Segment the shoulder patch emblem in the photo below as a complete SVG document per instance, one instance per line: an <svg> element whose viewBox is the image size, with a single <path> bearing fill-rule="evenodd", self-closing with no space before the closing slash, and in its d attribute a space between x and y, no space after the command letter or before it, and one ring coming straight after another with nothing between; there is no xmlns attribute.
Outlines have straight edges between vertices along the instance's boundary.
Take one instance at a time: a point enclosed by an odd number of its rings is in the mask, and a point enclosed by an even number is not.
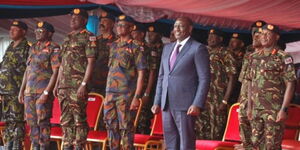
<svg viewBox="0 0 300 150"><path fill-rule="evenodd" d="M285 64L289 64L294 62L293 61L292 57L289 57L285 59Z"/></svg>
<svg viewBox="0 0 300 150"><path fill-rule="evenodd" d="M91 41L96 41L97 40L96 36L90 36L89 39Z"/></svg>

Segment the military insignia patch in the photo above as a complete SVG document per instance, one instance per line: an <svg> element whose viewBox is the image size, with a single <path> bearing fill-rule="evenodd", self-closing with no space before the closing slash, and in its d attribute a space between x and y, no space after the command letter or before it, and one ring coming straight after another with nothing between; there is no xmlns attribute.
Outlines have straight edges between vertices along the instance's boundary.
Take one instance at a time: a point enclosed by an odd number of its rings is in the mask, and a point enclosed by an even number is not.
<svg viewBox="0 0 300 150"><path fill-rule="evenodd" d="M101 17L106 17L108 15L107 12L103 11L101 14Z"/></svg>
<svg viewBox="0 0 300 150"><path fill-rule="evenodd" d="M266 27L270 30L273 30L274 28L274 26L273 25L269 25Z"/></svg>
<svg viewBox="0 0 300 150"><path fill-rule="evenodd" d="M74 9L73 12L74 14L78 15L80 13L80 9Z"/></svg>
<svg viewBox="0 0 300 150"><path fill-rule="evenodd" d="M216 30L212 29L211 28L210 33L214 33L215 31Z"/></svg>
<svg viewBox="0 0 300 150"><path fill-rule="evenodd" d="M260 22L256 22L256 26L261 27L262 26L262 22L258 21Z"/></svg>
<svg viewBox="0 0 300 150"><path fill-rule="evenodd" d="M125 15L121 15L120 17L119 15L119 20L123 20L127 17Z"/></svg>
<svg viewBox="0 0 300 150"><path fill-rule="evenodd" d="M152 26L151 26L147 29L151 32L155 31L154 30L154 27Z"/></svg>
<svg viewBox="0 0 300 150"><path fill-rule="evenodd" d="M285 64L289 64L294 62L293 61L292 57L289 57L285 59Z"/></svg>
<svg viewBox="0 0 300 150"><path fill-rule="evenodd" d="M14 25L18 25L20 23L18 21L14 21L13 24Z"/></svg>
<svg viewBox="0 0 300 150"><path fill-rule="evenodd" d="M96 41L97 37L96 39L96 36L90 36L89 39L91 41Z"/></svg>
<svg viewBox="0 0 300 150"><path fill-rule="evenodd" d="M37 26L40 28L43 27L43 22L38 22Z"/></svg>
<svg viewBox="0 0 300 150"><path fill-rule="evenodd" d="M232 36L232 37L237 38L238 37L238 33L234 33Z"/></svg>

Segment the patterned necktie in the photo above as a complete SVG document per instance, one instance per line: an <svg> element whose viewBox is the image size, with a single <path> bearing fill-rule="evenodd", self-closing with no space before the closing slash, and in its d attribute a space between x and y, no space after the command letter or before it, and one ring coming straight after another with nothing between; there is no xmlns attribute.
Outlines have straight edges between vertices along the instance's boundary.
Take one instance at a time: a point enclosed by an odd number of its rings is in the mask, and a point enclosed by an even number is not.
<svg viewBox="0 0 300 150"><path fill-rule="evenodd" d="M174 53L171 55L170 62L170 70L172 70L174 66L177 56L179 52L179 50L182 45L178 44L176 48Z"/></svg>

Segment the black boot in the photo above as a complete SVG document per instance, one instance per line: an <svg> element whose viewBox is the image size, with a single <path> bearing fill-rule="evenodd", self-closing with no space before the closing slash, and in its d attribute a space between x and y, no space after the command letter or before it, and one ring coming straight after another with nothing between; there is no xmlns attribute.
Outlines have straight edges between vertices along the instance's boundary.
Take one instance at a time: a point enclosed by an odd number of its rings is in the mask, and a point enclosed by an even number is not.
<svg viewBox="0 0 300 150"><path fill-rule="evenodd" d="M63 150L73 150L73 146L67 146L69 147L65 146L64 145Z"/></svg>
<svg viewBox="0 0 300 150"><path fill-rule="evenodd" d="M4 149L7 150L12 150L13 144L13 142L6 142L8 143L4 144Z"/></svg>
<svg viewBox="0 0 300 150"><path fill-rule="evenodd" d="M19 140L15 140L13 143L13 145L12 150L22 150L23 149L22 142Z"/></svg>

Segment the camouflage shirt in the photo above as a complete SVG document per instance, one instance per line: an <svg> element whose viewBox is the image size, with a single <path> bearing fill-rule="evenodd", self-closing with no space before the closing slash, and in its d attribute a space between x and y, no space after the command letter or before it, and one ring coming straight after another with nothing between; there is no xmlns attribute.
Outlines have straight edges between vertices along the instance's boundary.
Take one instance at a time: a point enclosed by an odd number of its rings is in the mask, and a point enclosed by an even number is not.
<svg viewBox="0 0 300 150"><path fill-rule="evenodd" d="M77 33L73 32L69 33L67 37L65 39L63 45L62 43L61 56L61 75L58 84L58 88L78 88L83 80L87 66L88 62L87 58L94 57L98 56L97 55L96 48L97 50L96 38L93 34L85 29Z"/></svg>
<svg viewBox="0 0 300 150"><path fill-rule="evenodd" d="M238 75L241 70L243 61L243 60L245 53L244 54L243 50L234 50L236 51L232 51L232 53L234 57L236 62L235 62L237 69L237 70Z"/></svg>
<svg viewBox="0 0 300 150"><path fill-rule="evenodd" d="M28 55L29 47L28 42L25 38L14 48L13 46L14 42L11 42L7 49L3 58L3 60L0 65L0 93L1 95L6 94L12 95L13 94L18 94L22 81L23 77L26 67L26 62Z"/></svg>
<svg viewBox="0 0 300 150"><path fill-rule="evenodd" d="M226 48L222 47L211 49L213 48L208 47L208 51L210 56L210 61L211 81L211 86L217 87L217 91L225 91L228 81L228 76L229 74L234 75L238 72L237 71L234 57L232 53L231 52L226 50Z"/></svg>
<svg viewBox="0 0 300 150"><path fill-rule="evenodd" d="M277 49L273 49L272 51L261 50L255 52L250 55L249 64L249 68L247 69L246 78L248 80L251 82L251 99L253 102L253 108L256 109L275 110L279 110L282 106L285 89L286 88L285 83L290 82L296 80L295 71L293 63L292 57L285 52L281 50Z"/></svg>
<svg viewBox="0 0 300 150"><path fill-rule="evenodd" d="M134 40L131 39L125 42L121 42L119 38L117 41L113 42L110 49L109 66L109 70L107 82L106 91L108 93L127 93L132 92L136 89L137 79L138 75L137 70L140 70L147 69L147 61L146 56L145 56L143 47L139 46L138 42Z"/></svg>
<svg viewBox="0 0 300 150"><path fill-rule="evenodd" d="M115 35L111 35L107 38L105 38L101 35L97 37L97 43L98 49L97 47L98 52L98 56L95 62L95 67L94 67L92 79L90 84L93 91L94 92L101 92L100 94L105 94L103 93L105 90L107 80L108 70L109 50L112 43L112 42L116 40Z"/></svg>
<svg viewBox="0 0 300 150"><path fill-rule="evenodd" d="M27 62L27 80L25 92L25 95L29 95L33 93L37 93L39 94L43 92L48 85L48 84L53 73L53 69L58 68L60 64L59 59L60 48L58 44L49 41L43 45L39 42L33 44L31 48L30 47L29 56Z"/></svg>

